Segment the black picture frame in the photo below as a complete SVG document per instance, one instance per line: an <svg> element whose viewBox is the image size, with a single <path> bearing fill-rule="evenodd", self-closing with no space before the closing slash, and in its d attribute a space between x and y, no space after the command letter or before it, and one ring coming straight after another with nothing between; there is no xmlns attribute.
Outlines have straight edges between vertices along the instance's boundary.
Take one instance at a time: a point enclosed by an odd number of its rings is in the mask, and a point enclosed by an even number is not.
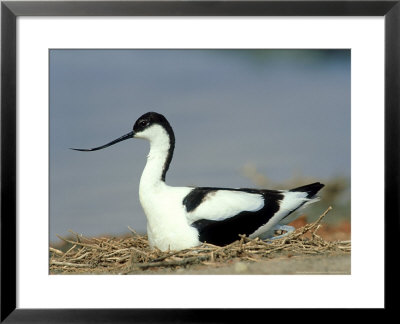
<svg viewBox="0 0 400 324"><path fill-rule="evenodd" d="M212 314L203 310L127 309L16 309L17 294L16 289L16 192L17 188L16 175L16 113L16 48L17 40L16 19L20 16L383 16L385 20L385 210L385 309L391 308L390 291L392 286L387 284L394 275L394 269L388 265L393 248L389 241L399 233L399 161L400 149L399 144L400 64L400 0L390 1L317 1L280 1L259 1L76 1L1 1L1 8L1 322L12 323L58 323L115 322L119 323L132 322L180 322L184 323L207 322L235 322L237 317L236 312L252 312L251 316L265 316L261 314L252 314L264 310L213 310Z"/></svg>

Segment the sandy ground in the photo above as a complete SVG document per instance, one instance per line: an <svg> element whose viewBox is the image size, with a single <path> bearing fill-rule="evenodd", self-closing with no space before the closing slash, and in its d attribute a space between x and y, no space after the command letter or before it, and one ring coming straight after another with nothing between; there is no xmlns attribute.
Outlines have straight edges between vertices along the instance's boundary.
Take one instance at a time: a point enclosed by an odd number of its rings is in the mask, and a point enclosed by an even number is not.
<svg viewBox="0 0 400 324"><path fill-rule="evenodd" d="M285 274L310 275L351 275L351 258L350 254L330 255L296 256L285 256L275 257L268 260L255 262L244 262L239 260L230 262L229 264L218 267L208 267L204 265L195 266L188 269L181 268L176 270L157 270L142 272L140 274L153 274L158 275L162 274L195 275L204 274L209 275L213 275L268 274L276 274L281 275ZM129 274L138 274L136 271Z"/></svg>

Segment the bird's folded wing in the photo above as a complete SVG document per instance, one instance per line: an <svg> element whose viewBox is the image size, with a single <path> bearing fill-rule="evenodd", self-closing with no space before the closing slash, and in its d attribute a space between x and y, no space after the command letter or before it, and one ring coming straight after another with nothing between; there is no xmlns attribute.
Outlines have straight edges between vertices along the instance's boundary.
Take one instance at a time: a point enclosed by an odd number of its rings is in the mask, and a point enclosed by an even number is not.
<svg viewBox="0 0 400 324"><path fill-rule="evenodd" d="M264 207L264 200L261 194L230 190L214 190L204 191L195 193L197 192L194 191L185 198L184 205L188 213L187 217L189 222L194 222L201 219L214 220L220 221L234 216L244 211L258 211Z"/></svg>

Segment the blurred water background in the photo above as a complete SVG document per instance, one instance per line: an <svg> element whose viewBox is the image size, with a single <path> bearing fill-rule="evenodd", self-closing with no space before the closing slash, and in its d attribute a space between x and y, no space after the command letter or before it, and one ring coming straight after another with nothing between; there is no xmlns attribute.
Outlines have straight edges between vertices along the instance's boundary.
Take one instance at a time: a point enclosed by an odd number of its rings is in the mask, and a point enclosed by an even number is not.
<svg viewBox="0 0 400 324"><path fill-rule="evenodd" d="M334 208L325 221L350 220L350 87L351 58L350 50L50 50L50 242L58 241L56 234L64 236L71 230L90 236L106 234L117 235L128 232L127 225L141 233L146 232L146 219L139 202L138 193L139 180L146 161L149 144L141 140L128 140L104 150L88 153L72 151L69 147L88 148L104 144L130 131L136 119L145 112L156 111L165 115L173 127L176 137L176 150L166 179L168 184L175 186L253 187L283 189L318 181L328 185L321 192L322 201L303 211L313 220L331 204Z"/></svg>

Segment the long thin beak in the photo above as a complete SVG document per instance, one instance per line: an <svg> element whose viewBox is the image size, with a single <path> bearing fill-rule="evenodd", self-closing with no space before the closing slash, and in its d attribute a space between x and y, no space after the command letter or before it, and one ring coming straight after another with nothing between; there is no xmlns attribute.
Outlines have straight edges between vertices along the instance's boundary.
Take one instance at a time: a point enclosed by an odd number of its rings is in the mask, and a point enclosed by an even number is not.
<svg viewBox="0 0 400 324"><path fill-rule="evenodd" d="M84 149L70 148L70 149L78 151L83 151L87 152L90 151L94 151L102 149L115 144L122 141L132 138L133 138L134 134L133 130L129 133L124 135L117 139L112 141L109 143L102 146L97 147L89 149Z"/></svg>

